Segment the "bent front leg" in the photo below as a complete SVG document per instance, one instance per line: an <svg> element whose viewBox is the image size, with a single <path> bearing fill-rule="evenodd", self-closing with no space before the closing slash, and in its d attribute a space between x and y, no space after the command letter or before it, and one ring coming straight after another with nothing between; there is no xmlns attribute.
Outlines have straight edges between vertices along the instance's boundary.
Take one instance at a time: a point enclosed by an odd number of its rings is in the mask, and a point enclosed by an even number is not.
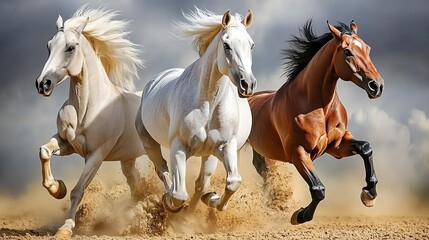
<svg viewBox="0 0 429 240"><path fill-rule="evenodd" d="M370 207L374 206L377 196L376 185L378 182L375 172L373 161L373 150L368 142L354 139L349 131L348 130L337 148L333 147L329 148L327 152L333 156L337 158L341 158L355 155L357 154L361 156L364 162L366 177L365 175L365 180L367 184L362 190L361 197L362 202L365 206Z"/></svg>
<svg viewBox="0 0 429 240"><path fill-rule="evenodd" d="M39 149L39 157L41 162L42 168L42 184L48 191L52 196L58 199L61 199L65 197L67 192L66 186L62 180L58 180L54 179L51 169L50 162L52 155L63 156L72 154L74 151L72 147L69 143L65 141L56 133L47 144L42 145Z"/></svg>
<svg viewBox="0 0 429 240"><path fill-rule="evenodd" d="M304 223L312 220L316 209L320 201L322 201L325 197L325 188L316 173L315 168L308 152L301 146L299 146L296 152L293 156L293 163L300 174L308 184L310 189L312 200L310 204L306 207L298 210L292 215L291 220L291 224L295 225Z"/></svg>

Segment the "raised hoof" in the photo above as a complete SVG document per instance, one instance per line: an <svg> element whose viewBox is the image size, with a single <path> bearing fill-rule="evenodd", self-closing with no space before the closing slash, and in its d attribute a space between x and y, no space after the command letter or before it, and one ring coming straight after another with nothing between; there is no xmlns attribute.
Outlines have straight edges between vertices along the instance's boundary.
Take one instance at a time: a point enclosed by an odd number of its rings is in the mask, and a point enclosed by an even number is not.
<svg viewBox="0 0 429 240"><path fill-rule="evenodd" d="M201 201L208 206L214 208L216 208L218 204L217 204L220 198L216 192L209 192L201 196Z"/></svg>
<svg viewBox="0 0 429 240"><path fill-rule="evenodd" d="M183 209L184 205L183 205L176 209L173 209L168 205L166 197L167 195L167 193L165 193L162 198L162 204L165 210L171 213L177 213L181 211Z"/></svg>
<svg viewBox="0 0 429 240"><path fill-rule="evenodd" d="M367 207L373 207L375 205L376 201L376 197L373 197L367 190L363 189L360 196L362 203Z"/></svg>
<svg viewBox="0 0 429 240"><path fill-rule="evenodd" d="M64 229L60 229L56 232L55 237L68 238L72 236L72 231Z"/></svg>
<svg viewBox="0 0 429 240"><path fill-rule="evenodd" d="M55 180L57 181L59 185L58 184L58 189L56 193L51 193L52 196L57 199L63 199L65 197L67 193L67 189L65 183L61 180Z"/></svg>
<svg viewBox="0 0 429 240"><path fill-rule="evenodd" d="M306 222L301 219L300 221L298 218L299 216L298 215L305 210L303 209L305 208L301 208L299 209L293 213L292 217L291 215L291 219L290 221L292 225L298 225L303 223Z"/></svg>

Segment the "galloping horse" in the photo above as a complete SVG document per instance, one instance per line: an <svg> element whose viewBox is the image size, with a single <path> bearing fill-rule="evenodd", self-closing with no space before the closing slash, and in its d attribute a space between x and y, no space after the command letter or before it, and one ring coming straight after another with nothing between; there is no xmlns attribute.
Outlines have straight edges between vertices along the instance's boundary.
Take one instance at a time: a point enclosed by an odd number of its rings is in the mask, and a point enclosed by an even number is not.
<svg viewBox="0 0 429 240"><path fill-rule="evenodd" d="M122 21L112 20L116 15L113 11L93 10L82 7L73 16L64 23L60 15L56 23L57 33L48 43L49 58L36 82L38 93L44 96L50 96L55 86L61 84L65 79L70 78L70 86L69 97L59 111L57 119L57 132L48 143L40 147L40 158L42 165L43 186L48 190L51 195L58 199L64 198L67 192L65 184L60 180L55 180L50 170L50 160L52 155L64 156L76 153L85 158L85 167L79 180L70 195L71 205L69 213L64 225L57 232L57 236L71 236L75 223L75 214L85 190L95 175L103 161L120 160L122 169L133 194L140 176L135 166L135 159L145 153L139 141L139 137L134 127L134 122L140 102L141 97L139 93L131 92L134 86L134 78L137 74L137 69L142 63L137 56L138 52L135 45L125 38L127 34L125 30L127 23Z"/></svg>
<svg viewBox="0 0 429 240"><path fill-rule="evenodd" d="M364 90L371 99L381 96L384 83L369 57L370 47L361 39L357 35L357 26L352 20L350 27L342 23L337 28L328 23L330 32L318 37L314 34L312 28L312 22L308 21L301 31L301 37L295 37L290 41L295 48L285 51L287 63L286 72L289 80L277 91L267 91L255 93L249 100L252 112L253 122L251 133L248 140L254 150L254 164L261 176L267 172L265 158L292 163L310 187L312 202L306 207L298 210L292 215L291 224L299 224L312 220L317 205L325 196L325 188L316 173L313 161L326 152L337 158L341 158L358 154L363 158L366 172L366 186L362 189L361 199L365 206L371 207L375 203L377 178L373 167L372 150L368 142L356 140L347 129L347 113L336 92L336 85L339 78L353 83Z"/></svg>
<svg viewBox="0 0 429 240"><path fill-rule="evenodd" d="M252 13L250 9L243 21L239 15L232 16L229 10L222 16L207 11L197 10L184 17L191 23L179 23L178 28L183 31L183 35L195 37L194 44L201 57L185 69L169 69L155 76L146 86L143 92L142 101L136 121L136 126L147 154L154 164L159 177L164 183L167 192L163 196L162 201L165 209L171 212L179 212L188 198L185 179L186 171L186 159L192 156L201 156L203 160L199 177L196 182L194 196L202 196L202 200L209 206L220 210L224 210L229 199L241 184L241 178L237 169L237 151L246 141L251 129L251 116L249 104L245 98L253 94L256 82L251 70L252 60L251 50L254 44L246 29L252 22ZM216 157L223 162L227 173L225 192L220 198L216 193L207 193L210 183L210 177L216 168L217 162ZM172 176L171 182L166 162L159 149L161 145L170 149L170 164Z"/></svg>

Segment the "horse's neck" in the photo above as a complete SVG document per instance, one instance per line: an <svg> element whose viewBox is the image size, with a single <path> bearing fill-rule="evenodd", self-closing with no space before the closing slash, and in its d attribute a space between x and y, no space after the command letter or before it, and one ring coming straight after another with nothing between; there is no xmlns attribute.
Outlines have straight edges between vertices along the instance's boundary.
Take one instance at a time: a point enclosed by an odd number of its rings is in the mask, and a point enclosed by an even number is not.
<svg viewBox="0 0 429 240"><path fill-rule="evenodd" d="M89 43L84 37L80 43L84 57L84 60L81 72L78 76L71 77L69 95L69 104L73 105L77 112L78 122L81 123L86 115L88 108L93 106L100 105L100 102L105 100L112 95L111 93L114 87L112 83L110 82L106 73L99 59L96 55Z"/></svg>
<svg viewBox="0 0 429 240"><path fill-rule="evenodd" d="M311 104L321 105L324 107L331 103L336 94L336 86L338 79L338 77L335 72L333 59L337 44L335 40L331 40L316 54L308 64L290 84L289 88L291 91L295 91L303 93L307 93L308 103Z"/></svg>
<svg viewBox="0 0 429 240"><path fill-rule="evenodd" d="M210 105L217 105L225 92L227 85L230 82L222 79L223 75L218 69L217 60L217 44L219 39L218 35L212 42L209 46L204 54L195 63L195 73L197 77L198 81L198 93L199 99L204 101L208 101Z"/></svg>

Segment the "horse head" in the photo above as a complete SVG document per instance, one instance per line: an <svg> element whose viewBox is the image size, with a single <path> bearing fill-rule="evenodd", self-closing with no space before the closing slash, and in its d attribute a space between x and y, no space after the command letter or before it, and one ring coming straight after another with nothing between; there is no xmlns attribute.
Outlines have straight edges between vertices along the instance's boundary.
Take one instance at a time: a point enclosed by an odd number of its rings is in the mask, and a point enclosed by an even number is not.
<svg viewBox="0 0 429 240"><path fill-rule="evenodd" d="M252 50L254 46L254 42L247 32L246 28L252 24L253 18L253 14L251 10L249 10L242 22L231 22L231 15L229 10L223 15L222 22L222 29L220 33L220 41L218 45L218 50L217 61L220 72L230 78L233 84L237 87L239 96L242 97L248 97L254 94L256 86L256 80L253 75L251 67L252 65Z"/></svg>
<svg viewBox="0 0 429 240"><path fill-rule="evenodd" d="M55 86L61 84L67 77L79 75L82 69L83 61L83 54L79 46L81 34L89 19L86 19L79 27L65 31L64 28L63 20L60 15L56 22L57 32L53 38L48 41L47 45L49 56L40 75L36 80L36 86L38 93L44 96L50 96Z"/></svg>
<svg viewBox="0 0 429 240"><path fill-rule="evenodd" d="M358 28L356 23L353 20L350 24L351 31L347 32L341 32L336 28L328 23L328 26L332 34L339 44L334 55L334 59L333 61L336 73L341 79L354 82L358 86L365 90L371 99L380 97L383 91L384 81L373 64L370 58L370 52L371 48L360 38L358 37L357 32Z"/></svg>

